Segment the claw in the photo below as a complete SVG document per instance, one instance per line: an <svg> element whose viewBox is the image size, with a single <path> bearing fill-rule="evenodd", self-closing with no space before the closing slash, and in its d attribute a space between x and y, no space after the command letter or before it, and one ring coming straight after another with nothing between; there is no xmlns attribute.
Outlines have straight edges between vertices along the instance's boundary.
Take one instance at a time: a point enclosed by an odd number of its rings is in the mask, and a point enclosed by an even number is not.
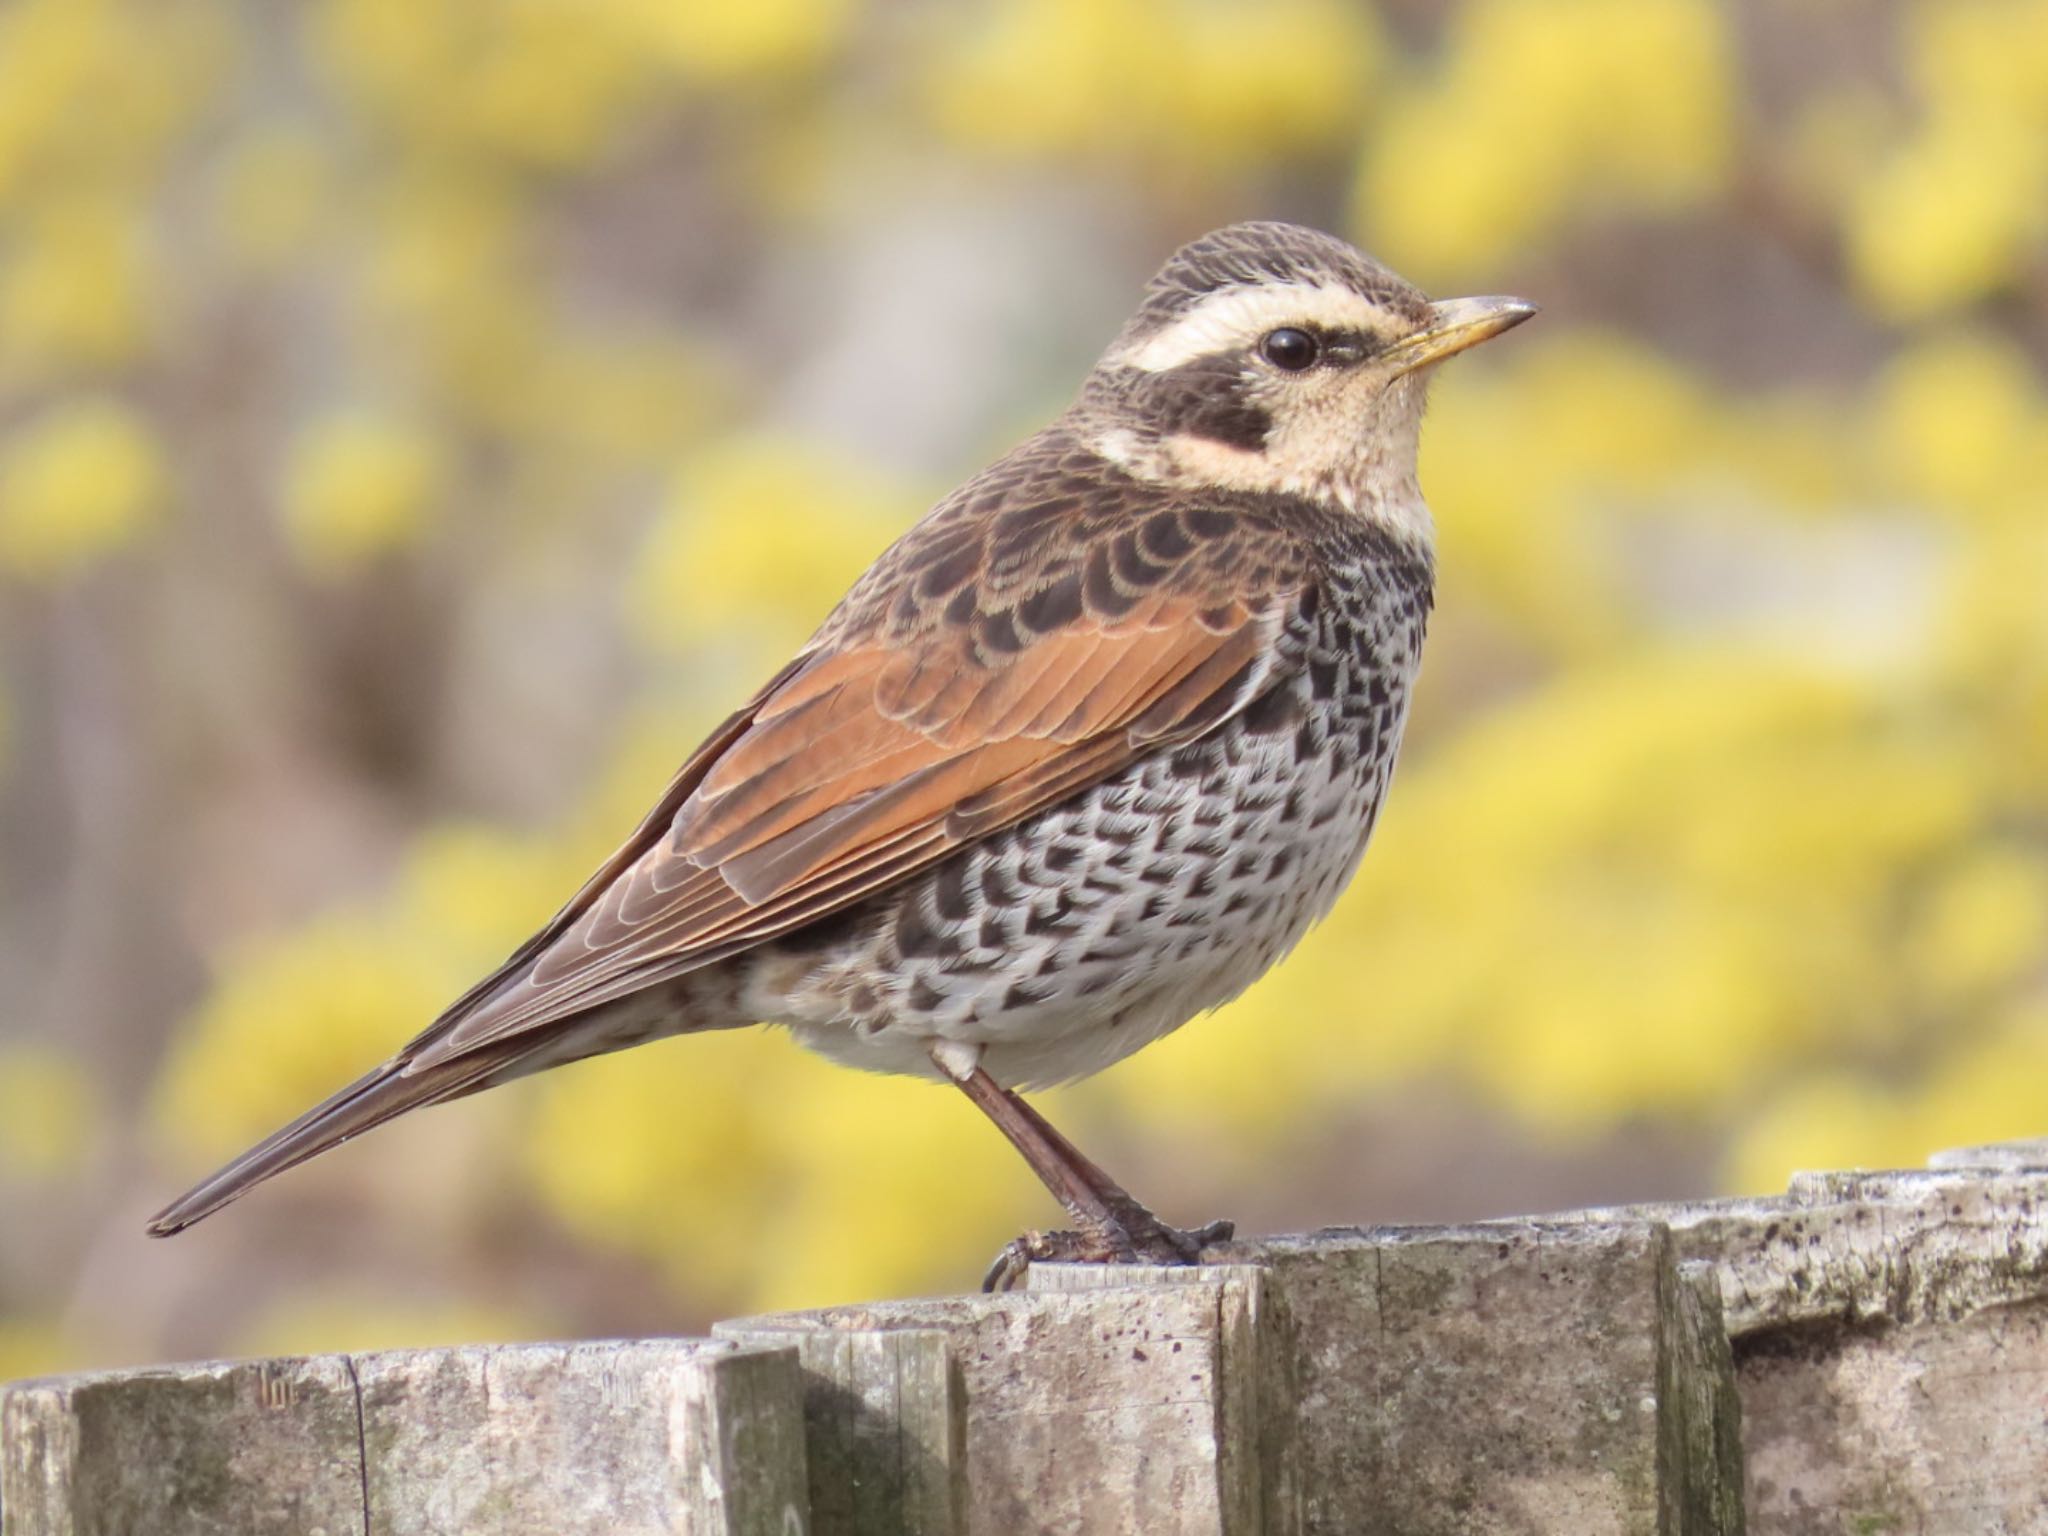
<svg viewBox="0 0 2048 1536"><path fill-rule="evenodd" d="M1207 1249L1229 1242L1234 1234L1234 1223L1219 1219L1193 1231L1173 1228L1148 1217L1144 1221L1131 1223L1134 1230L1093 1232L1073 1230L1027 1231L1001 1249L983 1276L981 1288L986 1294L1017 1290L1032 1263L1143 1263L1174 1267L1200 1264Z"/></svg>
<svg viewBox="0 0 2048 1536"><path fill-rule="evenodd" d="M986 1270L980 1284L980 1290L986 1294L1006 1293L1017 1289L1031 1262L1025 1247L1025 1237L1020 1236L1007 1244L999 1251Z"/></svg>
<svg viewBox="0 0 2048 1536"><path fill-rule="evenodd" d="M1139 1261L1140 1254L1121 1233L1093 1233L1075 1230L1033 1231L1022 1234L1003 1247L985 1274L981 1285L984 1292L1016 1290L1032 1263L1126 1263Z"/></svg>

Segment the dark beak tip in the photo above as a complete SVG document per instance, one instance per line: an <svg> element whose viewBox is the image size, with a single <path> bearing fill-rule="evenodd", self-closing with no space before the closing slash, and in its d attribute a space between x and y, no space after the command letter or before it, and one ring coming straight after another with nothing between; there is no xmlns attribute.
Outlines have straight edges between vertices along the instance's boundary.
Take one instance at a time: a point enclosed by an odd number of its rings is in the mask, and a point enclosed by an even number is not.
<svg viewBox="0 0 2048 1536"><path fill-rule="evenodd" d="M1533 301L1510 295L1478 295L1441 301L1433 306L1439 325L1448 328L1483 327L1489 336L1525 322L1540 312L1540 306Z"/></svg>

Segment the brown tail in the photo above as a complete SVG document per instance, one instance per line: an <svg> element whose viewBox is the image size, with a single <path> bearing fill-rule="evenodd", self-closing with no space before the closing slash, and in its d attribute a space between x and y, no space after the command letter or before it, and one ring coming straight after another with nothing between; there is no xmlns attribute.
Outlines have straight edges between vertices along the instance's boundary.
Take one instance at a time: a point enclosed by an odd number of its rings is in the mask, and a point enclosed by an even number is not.
<svg viewBox="0 0 2048 1536"><path fill-rule="evenodd" d="M409 1076L404 1057L387 1062L246 1151L156 1214L146 1226L150 1236L167 1237L210 1215L260 1183L413 1108L457 1097L502 1079L517 1057L501 1052L464 1056Z"/></svg>

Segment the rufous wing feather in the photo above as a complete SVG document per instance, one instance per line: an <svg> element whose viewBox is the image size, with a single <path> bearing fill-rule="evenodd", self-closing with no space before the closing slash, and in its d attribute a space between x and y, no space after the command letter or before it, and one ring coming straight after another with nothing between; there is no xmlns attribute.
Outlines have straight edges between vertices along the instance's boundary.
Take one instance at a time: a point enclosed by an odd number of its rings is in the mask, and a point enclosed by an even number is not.
<svg viewBox="0 0 2048 1536"><path fill-rule="evenodd" d="M817 655L766 695L674 813L669 835L649 842L545 947L414 1046L421 1066L537 1029L822 916L1099 781L1140 755L1208 729L1254 697L1270 664L1281 593L1233 611L1234 627L1220 630L1198 620L1193 596L1154 603L1144 625L1076 624L992 662L974 655L954 632L939 630L922 642L942 655L907 658L902 649L873 645Z"/></svg>

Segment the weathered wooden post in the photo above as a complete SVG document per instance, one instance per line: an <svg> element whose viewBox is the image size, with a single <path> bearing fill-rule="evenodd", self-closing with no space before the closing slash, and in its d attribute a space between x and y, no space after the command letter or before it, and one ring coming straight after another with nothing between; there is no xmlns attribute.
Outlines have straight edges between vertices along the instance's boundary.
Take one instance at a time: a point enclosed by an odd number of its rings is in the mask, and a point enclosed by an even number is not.
<svg viewBox="0 0 2048 1536"><path fill-rule="evenodd" d="M1267 1315L1255 1414L1270 1445L1262 1530L1326 1532L1682 1532L1718 1536L1740 1530L1740 1465L1733 1374L1710 1276L1682 1270L1668 1231L1658 1223L1516 1223L1467 1227L1332 1231L1247 1245L1244 1257L1262 1273ZM1099 1270L1035 1274L1033 1284L1092 1285L1108 1280Z"/></svg>
<svg viewBox="0 0 2048 1536"><path fill-rule="evenodd" d="M1259 1273L1225 1267L1173 1272L1188 1284L1128 1283L1129 1271L1082 1271L1102 1285L1082 1291L930 1299L753 1319L720 1325L720 1335L752 1342L797 1341L810 1388L813 1510L820 1536L881 1532L942 1536L987 1532L1131 1530L1157 1536L1261 1530L1259 1406L1253 1390L1263 1357L1258 1335ZM912 1362L916 1388L890 1399L891 1370L884 1361ZM886 1495L900 1482L907 1496L896 1504Z"/></svg>
<svg viewBox="0 0 2048 1536"><path fill-rule="evenodd" d="M1811 1530L1951 1536L2048 1531L2048 1142L1944 1152L1927 1171L1801 1174L1784 1198L1662 1207L1638 1213L1668 1222L1680 1251L1709 1265L1719 1281L1742 1407L1749 1531L1794 1536Z"/></svg>
<svg viewBox="0 0 2048 1536"><path fill-rule="evenodd" d="M0 1391L0 1531L15 1536L432 1536L474 1531L587 1536L802 1536L808 1531L800 1389L793 1354L705 1341L655 1340L407 1351L129 1371L15 1384Z"/></svg>
<svg viewBox="0 0 2048 1536"><path fill-rule="evenodd" d="M1926 1172L1801 1175L1785 1197L1585 1212L1451 1228L1347 1229L1243 1243L1201 1270L1039 1267L1022 1293L895 1302L732 1321L714 1339L418 1351L106 1373L0 1387L0 1536L328 1536L460 1532L766 1533L784 1536L1009 1536L1032 1532L1161 1536L1774 1536L1895 1531L1937 1536L2048 1531L2048 1142L1946 1153Z"/></svg>

